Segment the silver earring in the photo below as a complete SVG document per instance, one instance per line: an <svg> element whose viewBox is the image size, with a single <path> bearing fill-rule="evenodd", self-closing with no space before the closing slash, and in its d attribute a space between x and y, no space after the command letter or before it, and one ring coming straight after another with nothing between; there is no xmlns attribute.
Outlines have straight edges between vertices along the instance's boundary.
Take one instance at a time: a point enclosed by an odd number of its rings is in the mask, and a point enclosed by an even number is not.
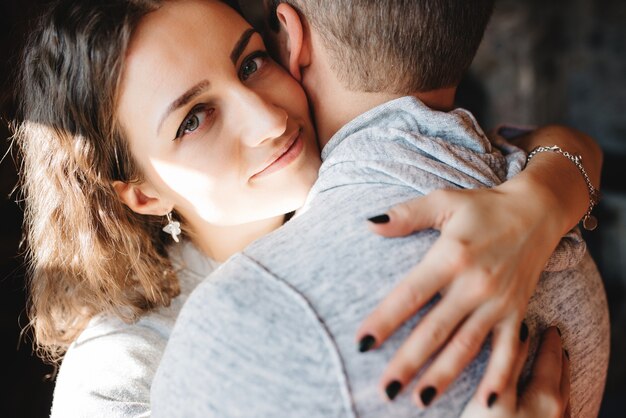
<svg viewBox="0 0 626 418"><path fill-rule="evenodd" d="M171 235L174 241L178 243L180 241L178 237L181 233L180 223L178 221L174 221L171 212L167 214L167 217L168 223L163 229L163 231Z"/></svg>

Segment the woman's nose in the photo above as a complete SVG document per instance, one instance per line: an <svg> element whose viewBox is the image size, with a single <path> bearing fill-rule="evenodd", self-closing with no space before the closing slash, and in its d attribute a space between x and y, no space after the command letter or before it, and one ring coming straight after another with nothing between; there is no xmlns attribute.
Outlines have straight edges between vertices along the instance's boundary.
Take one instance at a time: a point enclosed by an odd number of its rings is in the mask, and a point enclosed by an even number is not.
<svg viewBox="0 0 626 418"><path fill-rule="evenodd" d="M283 135L287 128L288 113L285 110L277 106L265 97L257 92L248 90L235 93L237 97L237 102L240 107L235 123L238 124L241 130L241 139L249 146L256 146Z"/></svg>

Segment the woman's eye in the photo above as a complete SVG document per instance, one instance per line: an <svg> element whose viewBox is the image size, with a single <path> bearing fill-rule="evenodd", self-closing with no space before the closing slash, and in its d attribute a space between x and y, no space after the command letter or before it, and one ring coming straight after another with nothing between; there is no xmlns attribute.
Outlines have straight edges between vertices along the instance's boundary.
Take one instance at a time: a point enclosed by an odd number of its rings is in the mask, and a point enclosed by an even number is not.
<svg viewBox="0 0 626 418"><path fill-rule="evenodd" d="M242 80L246 80L252 75L256 72L264 65L267 53L263 52L258 52L245 59L241 67L240 72L240 77Z"/></svg>
<svg viewBox="0 0 626 418"><path fill-rule="evenodd" d="M200 118L196 115L192 115L186 122L184 131L186 132L184 133L189 133L195 131L200 124Z"/></svg>
<svg viewBox="0 0 626 418"><path fill-rule="evenodd" d="M177 132L175 139L178 139L187 134L191 134L197 130L205 123L207 118L213 113L213 109L202 107L193 110L184 120L180 126Z"/></svg>

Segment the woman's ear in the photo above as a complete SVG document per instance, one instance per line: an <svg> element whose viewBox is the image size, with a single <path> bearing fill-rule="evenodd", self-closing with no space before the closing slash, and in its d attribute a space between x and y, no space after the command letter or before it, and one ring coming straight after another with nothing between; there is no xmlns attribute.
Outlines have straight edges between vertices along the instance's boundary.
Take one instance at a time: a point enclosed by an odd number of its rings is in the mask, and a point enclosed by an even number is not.
<svg viewBox="0 0 626 418"><path fill-rule="evenodd" d="M120 200L133 211L139 214L148 215L163 216L172 211L174 206L159 197L157 192L151 186L144 182L140 183L127 183L120 181L114 181L112 185Z"/></svg>
<svg viewBox="0 0 626 418"><path fill-rule="evenodd" d="M280 3L276 10L277 16L280 23L287 36L286 46L288 59L288 67L289 71L294 78L301 82L301 68L308 66L310 62L310 52L305 39L305 30L303 21L297 11L291 5L284 3Z"/></svg>

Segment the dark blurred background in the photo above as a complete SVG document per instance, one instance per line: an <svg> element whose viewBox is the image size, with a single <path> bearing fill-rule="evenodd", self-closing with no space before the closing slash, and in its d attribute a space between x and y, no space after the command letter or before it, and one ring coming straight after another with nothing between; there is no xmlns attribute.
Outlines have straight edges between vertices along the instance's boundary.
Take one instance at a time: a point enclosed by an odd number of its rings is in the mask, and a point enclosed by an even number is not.
<svg viewBox="0 0 626 418"><path fill-rule="evenodd" d="M497 0L495 13L472 69L459 90L459 103L473 111L485 128L490 128L501 122L528 125L563 123L592 135L604 150L605 159L601 189L604 197L596 211L601 226L595 231L584 235L603 276L609 301L612 324L612 353L601 418L623 418L626 406L626 118L621 113L626 106L626 3L622 0ZM49 413L54 370L33 356L30 335L20 333L26 324L24 267L19 248L22 217L17 195L11 193L16 183L14 152L10 150L8 125L15 111L11 90L21 43L30 19L45 2L41 0L2 0L0 4L1 49L0 74L0 153L3 157L0 168L0 354L4 364L0 367L3 390L0 396L0 417L45 417Z"/></svg>

